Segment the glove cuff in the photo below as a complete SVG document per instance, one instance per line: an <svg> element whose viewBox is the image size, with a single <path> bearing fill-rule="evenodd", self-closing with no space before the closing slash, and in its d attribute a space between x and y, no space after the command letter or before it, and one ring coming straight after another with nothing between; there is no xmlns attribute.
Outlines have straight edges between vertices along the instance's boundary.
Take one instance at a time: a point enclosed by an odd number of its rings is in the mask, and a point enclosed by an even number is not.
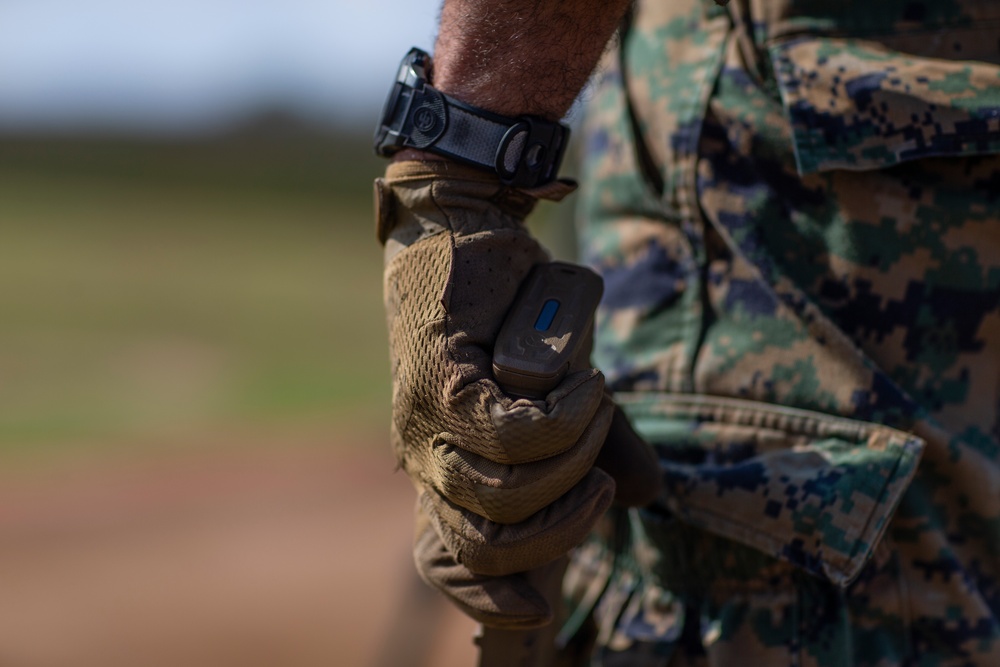
<svg viewBox="0 0 1000 667"><path fill-rule="evenodd" d="M558 180L533 189L520 189L505 185L494 175L466 165L443 160L393 162L387 167L384 178L376 179L374 186L377 233L380 243L385 244L390 234L400 219L400 207L406 209L425 208L417 202L429 203L437 209L437 199L469 198L489 203L508 216L521 220L529 214L539 199L559 201L576 189L576 183L569 180Z"/></svg>
<svg viewBox="0 0 1000 667"><path fill-rule="evenodd" d="M492 184L498 188L525 195L533 199L544 199L552 201L560 201L577 188L577 184L574 180L565 178L552 181L544 185L532 188L517 188L504 185L496 175L474 167L448 160L405 160L390 163L386 168L385 177L386 181L433 178L445 178Z"/></svg>

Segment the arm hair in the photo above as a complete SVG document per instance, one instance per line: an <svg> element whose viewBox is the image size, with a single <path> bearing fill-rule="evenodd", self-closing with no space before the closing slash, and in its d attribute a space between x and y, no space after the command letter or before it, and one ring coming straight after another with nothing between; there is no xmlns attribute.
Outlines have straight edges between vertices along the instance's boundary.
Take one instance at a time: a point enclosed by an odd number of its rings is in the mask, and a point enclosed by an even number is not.
<svg viewBox="0 0 1000 667"><path fill-rule="evenodd" d="M583 87L630 4L630 0L445 0L441 13L440 30L435 47L433 81L435 87L467 103L505 115L533 114L553 121L563 117Z"/></svg>

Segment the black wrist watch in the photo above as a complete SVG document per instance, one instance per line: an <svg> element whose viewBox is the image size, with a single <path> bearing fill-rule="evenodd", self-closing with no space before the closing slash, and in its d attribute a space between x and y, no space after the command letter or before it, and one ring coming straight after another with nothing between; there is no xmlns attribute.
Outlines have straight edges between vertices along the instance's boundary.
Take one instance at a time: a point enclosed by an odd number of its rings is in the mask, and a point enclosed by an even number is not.
<svg viewBox="0 0 1000 667"><path fill-rule="evenodd" d="M385 103L374 139L375 153L388 157L405 148L413 148L431 152L495 173L503 183L517 187L529 188L545 184L556 178L569 137L569 127L534 116L505 117L461 102L434 89L429 83L430 55L414 47L402 60L396 80Z"/></svg>

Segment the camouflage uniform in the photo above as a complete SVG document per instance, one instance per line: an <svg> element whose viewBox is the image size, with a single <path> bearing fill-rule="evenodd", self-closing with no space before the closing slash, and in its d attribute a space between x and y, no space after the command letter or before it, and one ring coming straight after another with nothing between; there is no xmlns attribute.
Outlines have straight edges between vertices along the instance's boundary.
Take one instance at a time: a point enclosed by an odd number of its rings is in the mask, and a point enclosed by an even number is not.
<svg viewBox="0 0 1000 667"><path fill-rule="evenodd" d="M654 507L616 515L578 552L565 584L576 606L563 637L591 637L590 665L653 665L1000 665L1000 111L1000 3L993 0L733 0L727 9L699 0L641 2L619 52L610 55L589 104L582 199L584 258L605 277L606 296L599 314L596 359L639 431L658 448L667 489Z"/></svg>

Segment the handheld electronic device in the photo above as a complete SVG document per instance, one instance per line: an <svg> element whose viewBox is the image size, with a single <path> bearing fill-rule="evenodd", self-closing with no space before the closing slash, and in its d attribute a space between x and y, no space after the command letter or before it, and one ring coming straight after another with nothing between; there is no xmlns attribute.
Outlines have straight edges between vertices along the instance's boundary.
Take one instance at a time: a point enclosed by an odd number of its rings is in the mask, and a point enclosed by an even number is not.
<svg viewBox="0 0 1000 667"><path fill-rule="evenodd" d="M603 292L603 281L596 273L582 266L561 262L553 262L536 266L524 281L501 329L494 348L493 369L496 380L508 394L536 399L542 398L563 379L571 362L582 347L590 342L594 314Z"/></svg>

